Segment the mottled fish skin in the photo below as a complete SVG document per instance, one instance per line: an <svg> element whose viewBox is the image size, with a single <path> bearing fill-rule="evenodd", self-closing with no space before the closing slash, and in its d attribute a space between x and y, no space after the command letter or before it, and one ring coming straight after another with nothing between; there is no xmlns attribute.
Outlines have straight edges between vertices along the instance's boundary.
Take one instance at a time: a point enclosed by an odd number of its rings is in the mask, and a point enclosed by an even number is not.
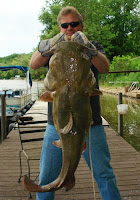
<svg viewBox="0 0 140 200"><path fill-rule="evenodd" d="M59 189L64 186L68 190L72 188L75 184L75 179L74 174L78 165L85 143L86 137L89 131L92 121L92 113L90 105L90 96L96 94L94 95L102 94L95 89L96 83L95 78L90 68L90 62L85 52L87 48L75 42L71 41L65 41L57 44L51 51L54 51L54 53L50 60L49 64L50 68L48 72L44 81L47 91L47 95L42 96L41 99L47 101L53 101L53 113L54 123L57 131L60 137L60 141L56 141L56 146L62 147L63 159L61 172L55 181L45 186L39 186L31 182L31 180L26 177L24 179L24 186L27 190L35 192L41 192L54 191Z"/></svg>

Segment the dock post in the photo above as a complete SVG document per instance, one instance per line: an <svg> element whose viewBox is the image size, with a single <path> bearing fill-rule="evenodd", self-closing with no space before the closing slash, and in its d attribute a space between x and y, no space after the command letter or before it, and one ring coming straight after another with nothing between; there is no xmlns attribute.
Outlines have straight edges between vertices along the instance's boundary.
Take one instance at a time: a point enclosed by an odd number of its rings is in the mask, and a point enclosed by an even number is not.
<svg viewBox="0 0 140 200"><path fill-rule="evenodd" d="M6 121L7 123L6 114L6 90L4 95L1 95L1 133L0 142L4 142L3 141L6 137L7 136L6 131Z"/></svg>
<svg viewBox="0 0 140 200"><path fill-rule="evenodd" d="M39 99L40 94L39 93L39 89L38 80L37 82L37 87L38 99Z"/></svg>
<svg viewBox="0 0 140 200"><path fill-rule="evenodd" d="M118 135L119 135L123 137L123 115L118 113ZM118 105L121 104L122 104L122 93L118 93Z"/></svg>

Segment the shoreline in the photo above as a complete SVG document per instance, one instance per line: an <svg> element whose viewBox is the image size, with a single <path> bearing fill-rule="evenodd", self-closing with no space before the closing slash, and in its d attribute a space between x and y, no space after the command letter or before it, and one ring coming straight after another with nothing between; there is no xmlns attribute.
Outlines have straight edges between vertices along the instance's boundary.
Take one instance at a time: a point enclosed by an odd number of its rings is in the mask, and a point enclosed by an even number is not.
<svg viewBox="0 0 140 200"><path fill-rule="evenodd" d="M126 91L126 88L124 87L117 87L113 88L115 87L110 87L100 86L100 90L105 93L111 94L118 95L118 93L123 93L121 94L125 97L129 97L137 99L140 99L140 90L133 90L130 92Z"/></svg>

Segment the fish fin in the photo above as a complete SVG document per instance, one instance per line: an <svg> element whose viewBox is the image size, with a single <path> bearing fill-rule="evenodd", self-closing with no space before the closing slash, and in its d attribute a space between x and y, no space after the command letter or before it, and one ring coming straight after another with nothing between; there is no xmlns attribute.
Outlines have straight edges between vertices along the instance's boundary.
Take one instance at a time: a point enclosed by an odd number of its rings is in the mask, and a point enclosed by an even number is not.
<svg viewBox="0 0 140 200"><path fill-rule="evenodd" d="M23 181L24 189L29 191L32 192L40 191L40 186L39 186L36 184L29 178L25 175L23 179Z"/></svg>
<svg viewBox="0 0 140 200"><path fill-rule="evenodd" d="M87 145L87 143L85 141L84 147L82 153L86 151Z"/></svg>
<svg viewBox="0 0 140 200"><path fill-rule="evenodd" d="M99 90L95 88L91 93L90 96L103 95L103 93Z"/></svg>
<svg viewBox="0 0 140 200"><path fill-rule="evenodd" d="M55 141L54 140L53 145L54 145L59 148L63 148L62 147L60 139Z"/></svg>
<svg viewBox="0 0 140 200"><path fill-rule="evenodd" d="M71 130L73 125L73 121L72 114L70 112L70 116L68 124L62 129L59 130L60 133L66 134Z"/></svg>
<svg viewBox="0 0 140 200"><path fill-rule="evenodd" d="M53 102L53 92L46 90L45 93L44 93L39 97L39 101L49 102Z"/></svg>

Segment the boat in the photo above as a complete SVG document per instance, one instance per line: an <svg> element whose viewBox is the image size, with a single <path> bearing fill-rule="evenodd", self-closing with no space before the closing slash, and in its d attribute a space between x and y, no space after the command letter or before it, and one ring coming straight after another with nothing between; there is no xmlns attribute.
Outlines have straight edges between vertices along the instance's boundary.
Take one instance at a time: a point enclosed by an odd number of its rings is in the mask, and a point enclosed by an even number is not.
<svg viewBox="0 0 140 200"><path fill-rule="evenodd" d="M0 120L1 122L2 114L2 96L4 96L4 100L6 109L6 117L8 126L11 122L13 122L17 120L17 116L21 116L23 115L31 108L35 101L32 100L32 90L31 92L32 84L32 80L31 76L29 72L29 68L25 66L0 66L0 71L6 71L14 69L17 69L23 71L26 75L26 86L23 87L25 88L15 88L13 89L7 88L4 86L1 88L0 93Z"/></svg>
<svg viewBox="0 0 140 200"><path fill-rule="evenodd" d="M6 96L6 117L12 117L17 113L24 110L26 106L27 108L28 107L27 105L31 104L32 102L32 98L31 89L14 89L16 90L11 89L9 90L4 90L0 91L0 100L1 98L1 96L4 95ZM1 117L1 108L2 110L1 105L1 100L0 102L0 119Z"/></svg>

